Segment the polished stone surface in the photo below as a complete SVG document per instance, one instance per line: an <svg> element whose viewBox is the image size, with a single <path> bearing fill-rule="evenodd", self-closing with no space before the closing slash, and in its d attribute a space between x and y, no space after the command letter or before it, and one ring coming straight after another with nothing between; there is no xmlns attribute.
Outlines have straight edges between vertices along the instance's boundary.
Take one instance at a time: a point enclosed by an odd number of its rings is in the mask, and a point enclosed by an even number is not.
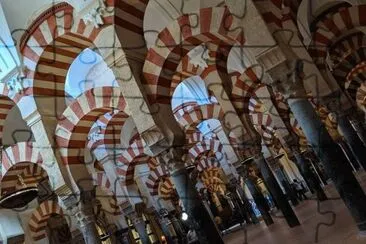
<svg viewBox="0 0 366 244"><path fill-rule="evenodd" d="M308 200L300 203L294 210L300 221L301 225L294 228L289 228L284 219L278 218L274 218L275 224L267 227L263 221L258 225L247 227L247 242L245 242L245 233L243 228L233 233L226 235L224 239L226 244L241 244L245 243L254 244L262 244L266 243L277 244L285 244L289 243L304 244L312 243L333 244L357 244L366 243L366 236L362 239L358 237L359 232L352 218L342 200L329 200L320 203L320 212L326 212L326 214L320 214L317 210L317 202L313 200ZM326 186L326 193L331 199L339 197L333 185ZM366 172L357 173L357 177L362 184L363 190L366 191ZM333 225L329 226L321 225L317 233L316 226L320 223L324 223L331 224L333 216L330 212L335 212L335 220ZM315 241L318 237L318 242Z"/></svg>

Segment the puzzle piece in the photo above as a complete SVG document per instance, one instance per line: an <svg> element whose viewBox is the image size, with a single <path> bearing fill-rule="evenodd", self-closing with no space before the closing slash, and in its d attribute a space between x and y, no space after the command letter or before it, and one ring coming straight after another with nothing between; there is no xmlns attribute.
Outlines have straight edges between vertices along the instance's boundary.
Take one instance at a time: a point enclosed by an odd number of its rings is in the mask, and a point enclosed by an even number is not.
<svg viewBox="0 0 366 244"><path fill-rule="evenodd" d="M177 67L182 60L182 56L186 55L190 56L188 51L196 47L196 43L190 43L180 35L178 39L174 39L175 43L171 45L163 45L162 38L166 38L161 31L162 30L145 30L145 33L140 33L143 44L130 46L126 49L124 49L115 45L118 40L114 36L112 46L100 46L92 48L94 52L101 52L108 49L112 50L112 60L117 60L119 57L118 51L126 51L127 54L141 49L145 49L147 44L144 38L147 34L155 34L157 37L159 33L162 33L152 46L157 46L157 50L170 49L178 45L178 46L168 57L164 67L159 73L162 77L169 77L169 88L164 87L164 89L170 89L171 85L171 78L176 72L176 67L170 69L172 65ZM183 33L187 32L196 28L200 28L201 20L201 15L187 11L184 5L192 1L181 1L179 8L176 9L178 15L184 15L189 16L190 22L180 26ZM56 98L55 96L36 96L40 104L42 103L40 99L44 98L52 100L54 101L50 102L52 108L47 115L54 118L58 121L71 121L75 118L72 116L67 117L63 116L58 111L65 106L66 102ZM144 97L136 96L128 96L128 93L124 97L134 99L139 104L140 112L146 114L150 114L156 116L165 112L166 106L162 106L159 104L150 107L148 106ZM297 48L301 47L294 41L295 33L290 29L281 29L272 35L281 35L285 37L283 41L288 47ZM84 154L84 149L79 145L74 145L69 147L76 150L75 156L78 158L79 163L85 164L88 167L94 167L96 157L92 154L91 160L86 160ZM85 17L86 22L90 22L97 29L103 29L102 26L106 21L101 17L103 13L99 13L97 8L91 13ZM237 128L231 125L233 113L236 117L235 107L233 111L229 110L224 112L222 123L224 128L228 133L228 135L235 133ZM62 59L55 54L53 58L48 58L46 63L50 69L50 76L53 83L59 83L57 71L51 69L56 67ZM84 92L89 88L94 87L99 87L101 84L94 80L76 80L69 79L69 82L78 84L79 93L78 95ZM208 62L210 58L207 52L207 46L204 51L199 56L198 54L197 62L191 62L195 68L201 68L203 69L209 67L213 63ZM126 72L121 76L109 81L111 86L115 87L120 84L115 81L129 82L133 81L135 74L130 69L126 69ZM72 60L78 60L81 66L95 66L99 64L96 54L94 58L90 59L81 53ZM101 141L104 137L100 134L100 130L92 133L87 133L81 132L88 140L94 142ZM216 93L216 100L219 99L223 103L232 101L231 94L224 89L221 89L221 94ZM28 141L34 140L33 137L37 137L30 130L26 129L19 129L12 132L13 141L15 144L19 141L16 136L17 133L29 133L30 135ZM15 80L8 83L8 88L16 93L22 93L24 87L18 82ZM240 19L246 18L246 2L242 5L237 5L243 8L235 9L234 17ZM70 46L54 42L48 45L49 48L55 50L63 49L65 50L75 46ZM238 30L244 34L245 32L245 27L231 28L227 25L223 25L224 29L229 33L236 33ZM274 102L269 108L268 106L267 111L270 116L278 116ZM122 148L118 148L116 142L113 142L113 147L108 149L109 153L115 155ZM242 47L242 45L234 44L220 43L222 48L237 47ZM161 5L164 14L171 15L172 10L165 5ZM103 212L111 214L114 212L102 206L98 211L98 215ZM314 83L318 83L318 78L316 74L307 74L306 80L315 77ZM260 81L264 79L264 67L260 67L261 72L259 73L258 80ZM113 64L118 69L122 69L125 67L129 67L129 63L121 64ZM93 97L103 98L106 94L94 92L94 89L92 93ZM59 14L55 16L57 23L65 18L65 14ZM222 86L222 82L217 80L217 83L211 83L210 87L213 91L215 86ZM318 242L318 235L319 227L325 223L319 223L316 228L315 241ZM117 194L116 197L142 198L141 196L133 195L126 196ZM159 208L164 207L163 199L159 198L157 202ZM324 25L319 25L319 29L326 32L331 31ZM109 198L110 196L106 194L98 194L96 198ZM106 15L114 13L107 8L103 8L104 13ZM77 133L88 128L89 125L85 127L76 127ZM42 73L44 68L37 66L35 72ZM11 34L15 36L24 30L14 30ZM245 242L248 243L246 226L244 226ZM222 22L226 23L232 21L229 16ZM55 32L56 30L65 27L61 25L56 25ZM169 33L167 34L174 34L176 30L168 29ZM253 81L245 78L243 81L245 84ZM173 98L169 92L169 106ZM259 99L264 99L271 100L271 97L259 97ZM142 196L144 202L150 201L147 197ZM84 180L80 179L75 183L79 185ZM139 146L134 147L130 150L139 150ZM226 146L231 146L231 142L227 143L222 143ZM99 118L103 115L101 112L101 115L95 116L95 120ZM109 182L113 185L118 184L118 179L113 183ZM237 60L244 66L243 60ZM105 78L107 71L105 72L101 78ZM57 146L54 146L53 151L58 150ZM228 86L232 85L231 81L227 82ZM254 47L249 47L244 44L244 48L252 48ZM68 96L70 100L74 100L72 96ZM133 58L130 53L128 59ZM0 56L0 60L4 60L3 56ZM312 63L312 61L305 60L303 61ZM55 185L56 183L52 181L51 185ZM70 30L73 29L74 26L70 26ZM117 97L117 96L113 94L113 99ZM87 122L87 120L83 120L83 124ZM39 149L45 149L41 145ZM67 63L68 69L71 64ZM225 57L229 59L229 54ZM111 140L120 140L115 138L114 138ZM333 213L333 218L335 218L335 213ZM67 236L66 231L63 235ZM1 68L0 73L4 70ZM313 10L309 12L313 14ZM185 146L177 146L181 148ZM330 224L334 224L333 220ZM229 2L236 2L234 1L226 1ZM52 161L52 164L57 162ZM89 182L89 185L94 183ZM319 208L319 213L322 213ZM223 160L221 157L219 161ZM102 172L104 170L101 166ZM66 70L65 76L67 73L67 69ZM168 118L163 119L170 120ZM140 121L136 121L138 124ZM81 108L82 110L86 108Z"/></svg>

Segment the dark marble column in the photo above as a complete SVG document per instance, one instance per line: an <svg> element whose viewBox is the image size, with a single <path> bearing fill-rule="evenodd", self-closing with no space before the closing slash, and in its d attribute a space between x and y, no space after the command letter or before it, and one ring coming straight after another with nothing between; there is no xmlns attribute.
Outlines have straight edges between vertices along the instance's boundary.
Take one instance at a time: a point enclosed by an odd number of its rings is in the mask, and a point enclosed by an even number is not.
<svg viewBox="0 0 366 244"><path fill-rule="evenodd" d="M151 243L148 235L146 229L146 224L142 217L137 215L136 211L128 215L132 223L139 235L139 237L142 243L147 244Z"/></svg>
<svg viewBox="0 0 366 244"><path fill-rule="evenodd" d="M91 216L86 216L80 211L75 214L75 216L77 220L77 226L81 233L82 233L84 240L86 244L101 244L101 242L100 237L96 228L96 224L93 217Z"/></svg>
<svg viewBox="0 0 366 244"><path fill-rule="evenodd" d="M249 221L253 224L255 224L259 223L259 221L253 209L252 208L250 203L246 196L246 195L240 184L237 184L236 187L236 192L238 196L239 197L238 202L241 202L241 204L239 204L242 209L242 212L247 215L247 218L251 220Z"/></svg>
<svg viewBox="0 0 366 244"><path fill-rule="evenodd" d="M349 120L351 125L356 132L362 142L365 147L366 145L366 128L365 119L365 115L362 111L361 113L357 112L356 114L353 114L349 116ZM363 123L361 122L362 120L363 122Z"/></svg>
<svg viewBox="0 0 366 244"><path fill-rule="evenodd" d="M339 116L338 119L338 125L340 130L344 137L344 138L357 161L365 170L366 168L366 148L362 141L360 139L356 132L352 126L348 118L348 116Z"/></svg>
<svg viewBox="0 0 366 244"><path fill-rule="evenodd" d="M200 243L224 243L220 232L216 224L201 201L199 197L198 193L194 185L190 179L188 172L185 168L181 168L170 173L175 187L179 196L183 203L184 209L188 215L188 221L195 230L200 238ZM183 165L183 162L180 163Z"/></svg>
<svg viewBox="0 0 366 244"><path fill-rule="evenodd" d="M191 179L188 169L185 166L183 161L181 159L184 152L171 148L170 149L161 153L157 158L160 163L165 165L169 170L170 176L176 189L176 191L183 205L184 210L188 216L188 218L185 222L190 228L195 230L200 239L200 243L204 244L213 243L218 243L216 244L224 243L221 233L213 218L212 214L208 210L204 203L201 199L195 187L195 179Z"/></svg>
<svg viewBox="0 0 366 244"><path fill-rule="evenodd" d="M245 183L247 186L251 194L252 195L257 207L260 212L262 217L266 224L268 226L274 223L272 218L270 214L269 213L269 207L262 193L258 188L256 184L254 183L252 179L246 178Z"/></svg>
<svg viewBox="0 0 366 244"><path fill-rule="evenodd" d="M327 200L327 197L323 189L316 178L316 177L311 170L310 165L304 157L298 150L293 150L293 155L294 155L296 159L296 163L301 173L306 180L309 185L309 187L313 189L315 192L318 200L321 201Z"/></svg>
<svg viewBox="0 0 366 244"><path fill-rule="evenodd" d="M317 115L309 101L305 98L291 98L287 100L290 108L305 134L308 141L311 145L314 151L321 160L327 173L333 181L333 182L345 204L349 210L360 230L366 230L366 210L365 206L366 202L366 196L353 174L351 170L349 170L347 160L340 148L332 139Z"/></svg>
<svg viewBox="0 0 366 244"><path fill-rule="evenodd" d="M117 244L129 244L129 229L127 228L123 229L122 229L115 232L116 240Z"/></svg>
<svg viewBox="0 0 366 244"><path fill-rule="evenodd" d="M287 222L290 227L294 227L300 225L300 223L290 205L288 201L284 195L281 188L278 183L273 174L265 159L261 153L258 154L254 156L254 161L259 169L262 175L263 179L266 183L267 188L268 187L271 194L275 200L283 214Z"/></svg>

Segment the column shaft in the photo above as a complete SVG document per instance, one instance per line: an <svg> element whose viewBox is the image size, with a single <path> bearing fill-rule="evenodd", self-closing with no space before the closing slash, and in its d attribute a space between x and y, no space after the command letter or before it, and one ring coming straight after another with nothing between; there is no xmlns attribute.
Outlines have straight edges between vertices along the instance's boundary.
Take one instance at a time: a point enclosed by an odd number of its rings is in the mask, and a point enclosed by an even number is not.
<svg viewBox="0 0 366 244"><path fill-rule="evenodd" d="M354 156L360 165L365 169L366 169L366 148L362 141L360 139L356 132L352 126L347 116L340 116L338 120L338 122L339 128L345 139L348 145Z"/></svg>
<svg viewBox="0 0 366 244"><path fill-rule="evenodd" d="M101 244L101 241L97 230L94 221L92 221L81 225L79 225L79 229L81 232L83 236L84 240L86 244Z"/></svg>
<svg viewBox="0 0 366 244"><path fill-rule="evenodd" d="M294 155L296 159L296 162L300 171L306 179L309 186L311 188L316 192L317 198L320 202L321 201L327 200L327 197L315 175L312 172L309 164L300 152L296 151L294 151Z"/></svg>
<svg viewBox="0 0 366 244"><path fill-rule="evenodd" d="M322 161L326 171L333 181L335 186L358 226L359 230L366 230L366 210L365 206L366 200L366 196L353 174L347 167L347 160L341 150L332 139L324 126L316 114L312 106L308 100L304 98L293 98L288 100L289 106L304 132L308 141L317 155Z"/></svg>
<svg viewBox="0 0 366 244"><path fill-rule="evenodd" d="M254 160L261 172L263 179L266 183L266 185L269 189L270 192L278 205L278 206L282 212L287 222L290 227L294 227L298 225L300 225L300 223L292 209L288 201L284 195L281 188L278 183L273 174L270 168L264 158L262 154L255 156Z"/></svg>
<svg viewBox="0 0 366 244"><path fill-rule="evenodd" d="M269 213L269 207L267 203L266 204L266 200L263 195L254 182L250 179L246 179L245 182L256 204L256 205L260 212L262 217L266 224L268 226L274 223L274 222L270 214Z"/></svg>
<svg viewBox="0 0 366 244"><path fill-rule="evenodd" d="M142 217L137 216L136 212L135 214L134 212L130 217L135 228L139 235L139 237L141 241L143 244L147 244L151 243L148 235L146 229L146 224Z"/></svg>
<svg viewBox="0 0 366 244"><path fill-rule="evenodd" d="M186 169L183 168L176 171L171 174L172 179L175 186L178 194L183 203L184 208L188 215L188 221L196 231L201 243L224 243L220 232L214 221L199 198L197 191L190 178Z"/></svg>

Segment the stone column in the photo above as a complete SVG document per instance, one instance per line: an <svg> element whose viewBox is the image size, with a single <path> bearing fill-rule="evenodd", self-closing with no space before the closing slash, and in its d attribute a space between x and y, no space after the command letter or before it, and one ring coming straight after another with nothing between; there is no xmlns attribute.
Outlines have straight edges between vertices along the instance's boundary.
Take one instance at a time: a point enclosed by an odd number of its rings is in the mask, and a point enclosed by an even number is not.
<svg viewBox="0 0 366 244"><path fill-rule="evenodd" d="M224 243L220 232L217 226L212 217L207 210L199 197L198 193L192 180L190 179L188 170L184 166L184 162L181 161L181 155L175 150L171 149L164 152L159 155L159 159L160 163L165 163L170 171L170 174L177 192L182 202L184 207L184 211L188 214L188 218L187 222L190 224L191 228L195 229L200 239L200 243Z"/></svg>
<svg viewBox="0 0 366 244"><path fill-rule="evenodd" d="M317 155L323 162L326 172L330 177L344 202L354 219L360 231L366 231L366 210L365 206L366 200L366 196L358 182L351 171L347 166L347 160L340 148L332 139L325 127L317 115L307 98L303 83L303 66L302 61L298 60L287 61L287 60L270 69L265 68L271 76L269 82L276 90L280 92L288 99L288 103L292 112L303 130L308 141Z"/></svg>
<svg viewBox="0 0 366 244"><path fill-rule="evenodd" d="M76 218L77 224L77 228L79 229L83 236L84 240L86 244L101 244L101 242L100 237L96 228L96 224L93 216L88 216L83 213L79 207L74 207L76 208L71 209L71 214Z"/></svg>
<svg viewBox="0 0 366 244"><path fill-rule="evenodd" d="M128 216L139 235L140 239L141 240L143 244L147 244L151 243L148 235L146 229L146 224L142 217L138 216L139 215L135 212L133 212L128 215Z"/></svg>
<svg viewBox="0 0 366 244"><path fill-rule="evenodd" d="M60 200L63 204L67 212L76 219L76 224L78 228L82 234L86 244L100 244L101 242L98 232L96 228L96 224L95 219L92 213L92 207L88 207L82 206L81 202L82 201L86 202L85 201L85 193L81 192L81 201L80 201L78 201L73 193L67 185L58 188L55 192L58 196ZM88 204L92 204L90 200ZM88 193L87 196L91 196Z"/></svg>
<svg viewBox="0 0 366 244"><path fill-rule="evenodd" d="M302 154L301 154L299 150L294 149L293 151L292 151L295 158L296 158L296 162L300 171L306 180L309 185L309 187L315 191L317 198L319 201L323 201L327 200L327 197L315 175L312 172L309 164Z"/></svg>
<svg viewBox="0 0 366 244"><path fill-rule="evenodd" d="M260 212L263 219L266 225L268 226L274 223L272 218L270 214L269 213L269 207L262 193L255 184L252 179L246 178L245 180L245 184L246 184L251 194L252 195L257 207Z"/></svg>
<svg viewBox="0 0 366 244"><path fill-rule="evenodd" d="M349 117L345 115L343 116L338 116L338 124L340 132L343 134L345 140L349 146L350 149L358 162L363 168L365 171L366 169L366 148L362 141L360 139L357 133L352 126L348 118Z"/></svg>
<svg viewBox="0 0 366 244"><path fill-rule="evenodd" d="M363 112L362 115L359 113L355 115L353 113L353 115L349 117L349 121L353 129L354 129L361 140L364 146L366 146L366 133L365 122L363 123L360 121L365 121L365 118Z"/></svg>
<svg viewBox="0 0 366 244"><path fill-rule="evenodd" d="M252 209L243 189L241 187L240 182L238 182L234 179L232 179L232 180L228 187L227 188L231 193L234 204L243 218L250 224L255 224L259 223L259 222L255 214L253 209Z"/></svg>
<svg viewBox="0 0 366 244"><path fill-rule="evenodd" d="M129 244L129 229L127 228L123 228L125 229L121 229L115 232L116 240L117 244Z"/></svg>
<svg viewBox="0 0 366 244"><path fill-rule="evenodd" d="M254 161L259 169L266 184L275 201L282 212L287 222L290 227L294 227L298 225L300 225L300 223L292 209L288 201L284 195L281 188L278 183L273 174L265 159L261 153L256 154L258 155L254 155Z"/></svg>

